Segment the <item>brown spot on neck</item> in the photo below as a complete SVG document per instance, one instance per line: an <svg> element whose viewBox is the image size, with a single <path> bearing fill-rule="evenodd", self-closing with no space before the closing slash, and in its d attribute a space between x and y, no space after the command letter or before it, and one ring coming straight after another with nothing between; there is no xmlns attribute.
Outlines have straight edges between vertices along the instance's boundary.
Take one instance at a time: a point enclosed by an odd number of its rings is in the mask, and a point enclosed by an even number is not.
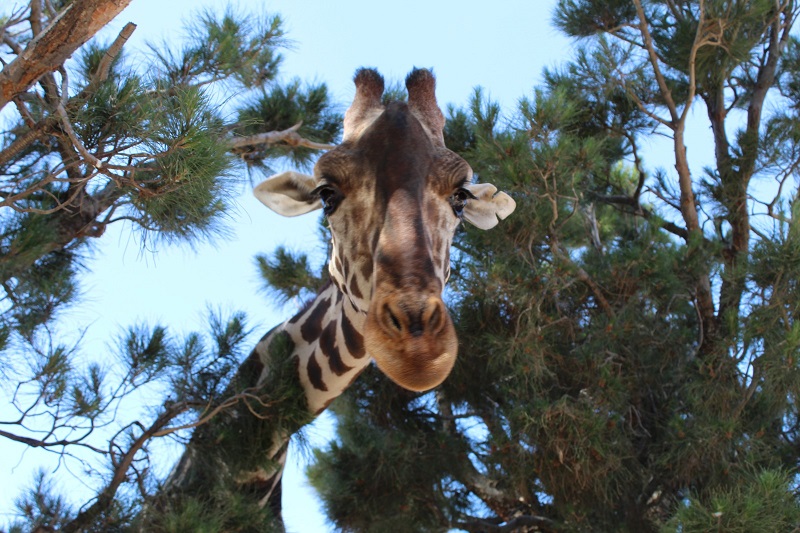
<svg viewBox="0 0 800 533"><path fill-rule="evenodd" d="M337 324L336 320L331 320L321 333L319 340L319 347L322 353L328 359L328 365L332 372L338 376L342 376L354 368L343 363L340 351L336 344L336 338Z"/></svg>
<svg viewBox="0 0 800 533"><path fill-rule="evenodd" d="M316 358L316 352L313 352L309 358L307 364L307 371L309 380L312 386L316 389L325 392L329 391L322 378L322 369Z"/></svg>
<svg viewBox="0 0 800 533"><path fill-rule="evenodd" d="M341 328L346 348L352 357L356 359L360 359L364 357L366 353L364 347L364 340L363 336L353 325L345 313L343 313L341 319L342 323Z"/></svg>
<svg viewBox="0 0 800 533"><path fill-rule="evenodd" d="M300 327L301 336L306 342L310 343L319 338L322 331L322 325L325 315L329 309L331 302L329 297L319 299L314 303L313 307L308 313Z"/></svg>

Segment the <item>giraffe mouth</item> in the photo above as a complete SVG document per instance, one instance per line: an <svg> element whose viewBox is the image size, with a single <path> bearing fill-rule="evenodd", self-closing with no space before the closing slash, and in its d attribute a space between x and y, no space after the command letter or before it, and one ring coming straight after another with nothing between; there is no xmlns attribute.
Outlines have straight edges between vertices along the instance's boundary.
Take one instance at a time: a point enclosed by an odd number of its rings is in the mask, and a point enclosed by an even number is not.
<svg viewBox="0 0 800 533"><path fill-rule="evenodd" d="M390 295L373 297L365 324L365 347L383 373L400 386L413 391L427 391L441 384L451 371L457 355L458 341L452 321L441 298L436 295L400 298Z"/></svg>

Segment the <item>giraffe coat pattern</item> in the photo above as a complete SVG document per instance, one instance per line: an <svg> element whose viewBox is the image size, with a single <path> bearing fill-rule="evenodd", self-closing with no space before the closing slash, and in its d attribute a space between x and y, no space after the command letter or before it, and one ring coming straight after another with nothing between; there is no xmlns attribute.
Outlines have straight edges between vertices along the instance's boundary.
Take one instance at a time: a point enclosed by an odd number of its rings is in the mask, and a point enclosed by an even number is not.
<svg viewBox="0 0 800 533"><path fill-rule="evenodd" d="M435 78L429 70L415 69L407 77L408 102L383 102L384 80L374 69L360 69L355 76L356 95L345 115L342 143L319 158L312 177L292 170L271 177L254 188L255 196L268 207L283 216L298 216L322 208L331 231L330 281L304 309L263 337L246 363L253 370L260 370L256 390L269 382L274 343L288 348L288 367L295 373L304 394L310 416L317 416L339 396L372 360L392 380L409 390L424 391L437 386L448 376L456 360L458 343L452 321L441 296L450 272L450 248L455 231L462 220L484 230L492 228L514 211L514 200L488 183L474 183L473 172L465 160L445 147L443 133L445 119L435 99ZM280 511L280 479L290 434L286 431L274 436L272 447L264 453L275 467L240 474L241 483L253 487L262 505L269 505L277 515Z"/></svg>
<svg viewBox="0 0 800 533"><path fill-rule="evenodd" d="M486 230L514 211L514 200L487 183L473 184L472 171L467 162L444 146L443 133L445 119L435 99L435 80L430 70L414 69L407 78L408 102L383 102L384 79L373 69L360 69L355 76L356 95L344 118L343 143L319 158L312 177L289 171L269 179L258 186L254 193L266 205L281 214L293 216L323 208L331 230L332 254L329 263L331 281L309 306L280 327L293 338L300 376L311 412L319 413L352 382L372 359L391 380L408 389L420 391L432 389L447 377L456 359L458 343L453 325L441 296L450 271L449 249L456 229L462 218Z"/></svg>

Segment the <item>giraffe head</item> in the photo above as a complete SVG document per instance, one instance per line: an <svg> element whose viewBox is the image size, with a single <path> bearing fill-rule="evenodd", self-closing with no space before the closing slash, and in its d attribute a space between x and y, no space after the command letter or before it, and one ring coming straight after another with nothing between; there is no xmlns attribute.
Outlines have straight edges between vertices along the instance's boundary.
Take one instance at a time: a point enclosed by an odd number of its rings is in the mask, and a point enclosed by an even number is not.
<svg viewBox="0 0 800 533"><path fill-rule="evenodd" d="M345 304L366 315L363 331L365 349L382 371L396 383L410 390L423 391L437 386L447 377L455 361L458 343L453 325L441 295L450 272L450 248L456 228L463 219L482 229L489 229L515 210L515 202L488 183L472 184L472 170L465 160L444 146L443 131L445 121L435 99L435 79L430 71L415 69L407 77L408 102L382 103L384 80L375 70L361 69L355 74L356 95L344 117L343 143L320 157L311 176L286 171L257 185L255 195L267 206L284 216L295 216L321 208L327 216L332 236L332 254L329 264L330 276L347 300Z"/></svg>

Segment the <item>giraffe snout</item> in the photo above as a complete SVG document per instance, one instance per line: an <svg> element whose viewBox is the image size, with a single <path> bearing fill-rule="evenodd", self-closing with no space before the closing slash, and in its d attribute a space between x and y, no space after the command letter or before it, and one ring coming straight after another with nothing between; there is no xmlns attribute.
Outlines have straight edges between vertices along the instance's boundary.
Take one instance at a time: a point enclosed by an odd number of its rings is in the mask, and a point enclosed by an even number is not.
<svg viewBox="0 0 800 533"><path fill-rule="evenodd" d="M372 303L365 326L365 346L381 370L390 378L402 387L417 391L428 390L440 384L449 374L457 355L457 339L453 325L443 301L436 295L413 296L407 295L403 298L396 294L385 297L377 296Z"/></svg>

